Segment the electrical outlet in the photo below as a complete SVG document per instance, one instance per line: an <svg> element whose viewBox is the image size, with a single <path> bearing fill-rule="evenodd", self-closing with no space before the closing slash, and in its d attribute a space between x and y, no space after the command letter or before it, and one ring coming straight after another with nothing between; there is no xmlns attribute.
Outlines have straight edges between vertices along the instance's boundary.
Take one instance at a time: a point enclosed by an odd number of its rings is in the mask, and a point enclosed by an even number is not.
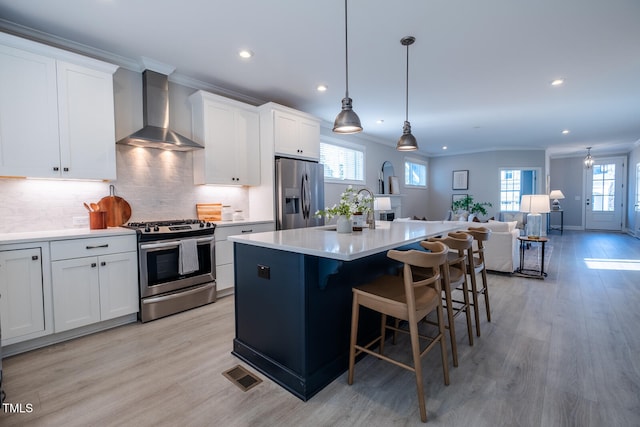
<svg viewBox="0 0 640 427"><path fill-rule="evenodd" d="M89 220L88 216L76 216L72 217L72 222L73 226L88 226L89 222Z"/></svg>

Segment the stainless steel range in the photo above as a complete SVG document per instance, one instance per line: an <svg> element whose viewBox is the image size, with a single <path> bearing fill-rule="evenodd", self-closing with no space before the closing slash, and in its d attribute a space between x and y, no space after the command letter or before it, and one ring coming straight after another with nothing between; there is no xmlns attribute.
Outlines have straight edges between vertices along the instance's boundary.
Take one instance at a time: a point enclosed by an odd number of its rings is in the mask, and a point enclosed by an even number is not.
<svg viewBox="0 0 640 427"><path fill-rule="evenodd" d="M139 281L141 301L139 317L142 323L214 302L216 298L215 265L215 242L214 238L215 224L197 220L188 219L186 220L176 220L128 223L125 227L137 230L138 240L139 270Z"/></svg>

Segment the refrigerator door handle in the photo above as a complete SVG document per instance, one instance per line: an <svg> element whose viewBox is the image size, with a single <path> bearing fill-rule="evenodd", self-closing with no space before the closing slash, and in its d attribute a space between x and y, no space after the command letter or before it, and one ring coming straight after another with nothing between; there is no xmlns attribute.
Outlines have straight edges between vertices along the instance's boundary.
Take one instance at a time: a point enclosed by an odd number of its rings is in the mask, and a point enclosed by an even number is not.
<svg viewBox="0 0 640 427"><path fill-rule="evenodd" d="M301 195L302 213L303 219L307 219L307 210L306 212L307 207L306 194L307 193L306 188L306 175L304 174L302 175L301 184Z"/></svg>
<svg viewBox="0 0 640 427"><path fill-rule="evenodd" d="M309 219L310 217L311 194L310 184L309 181L309 177L307 173L306 174L305 172L303 180L304 179L303 191L304 195L303 202L305 215L305 219Z"/></svg>

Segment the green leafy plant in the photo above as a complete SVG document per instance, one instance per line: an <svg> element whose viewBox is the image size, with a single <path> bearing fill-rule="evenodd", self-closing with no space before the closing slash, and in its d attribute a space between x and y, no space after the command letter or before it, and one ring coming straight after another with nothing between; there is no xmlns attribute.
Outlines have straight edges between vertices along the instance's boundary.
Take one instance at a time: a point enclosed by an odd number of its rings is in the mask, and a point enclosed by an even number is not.
<svg viewBox="0 0 640 427"><path fill-rule="evenodd" d="M341 195L339 203L330 208L326 208L323 210L318 210L314 215L319 217L323 216L329 219L334 217L343 215L349 218L356 213L369 213L372 200L371 196L366 196L360 193L360 195L350 184L345 191Z"/></svg>
<svg viewBox="0 0 640 427"><path fill-rule="evenodd" d="M452 209L455 211L462 210L477 214L486 215L487 211L485 207L490 207L493 205L488 202L475 202L471 195L466 195L466 196L452 203Z"/></svg>

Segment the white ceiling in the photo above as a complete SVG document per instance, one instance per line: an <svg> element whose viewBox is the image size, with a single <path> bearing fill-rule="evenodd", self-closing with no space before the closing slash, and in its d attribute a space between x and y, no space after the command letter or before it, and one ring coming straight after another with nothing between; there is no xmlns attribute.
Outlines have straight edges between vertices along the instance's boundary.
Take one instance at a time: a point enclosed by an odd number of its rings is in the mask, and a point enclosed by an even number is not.
<svg viewBox="0 0 640 427"><path fill-rule="evenodd" d="M349 92L366 134L393 146L401 134L405 113L406 48L399 43L402 36L415 35L416 43L409 50L409 119L423 155L437 155L501 149L547 148L551 157L583 155L589 145L595 155L630 150L640 138L640 0L349 0ZM176 67L171 79L188 78L254 102L273 101L305 111L333 123L345 91L344 0L180 0L0 0L0 28L40 36L37 31L60 38L58 42L88 53L99 50L121 64L140 64L144 56ZM256 53L251 60L242 60L236 54L243 47ZM563 76L565 85L551 88L550 81ZM321 82L330 88L322 94L314 89ZM562 135L563 128L572 132Z"/></svg>

